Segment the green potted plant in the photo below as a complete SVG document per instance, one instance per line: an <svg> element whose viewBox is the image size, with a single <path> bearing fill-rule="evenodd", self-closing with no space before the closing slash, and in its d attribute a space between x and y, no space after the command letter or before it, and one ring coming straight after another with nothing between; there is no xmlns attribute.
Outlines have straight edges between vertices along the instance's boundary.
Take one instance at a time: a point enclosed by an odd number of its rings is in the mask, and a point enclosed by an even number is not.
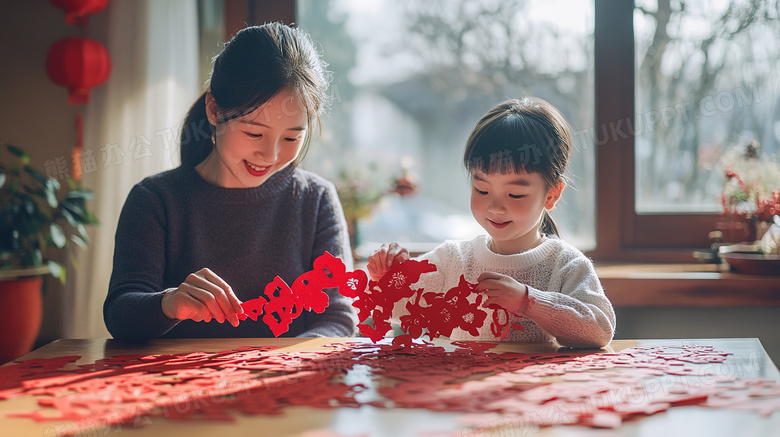
<svg viewBox="0 0 780 437"><path fill-rule="evenodd" d="M30 350L37 336L41 320L41 289L44 276L49 274L65 283L67 270L58 262L45 257L50 249L69 249L68 258L73 260L70 243L86 248L88 237L85 226L99 223L88 209L85 202L93 197L92 192L79 187L77 182L68 179L68 189L63 190L57 179L44 176L40 171L30 165L30 157L25 151L7 144L7 151L0 162L0 307L5 311L0 320L0 364L25 353ZM6 157L16 162L8 163Z"/></svg>

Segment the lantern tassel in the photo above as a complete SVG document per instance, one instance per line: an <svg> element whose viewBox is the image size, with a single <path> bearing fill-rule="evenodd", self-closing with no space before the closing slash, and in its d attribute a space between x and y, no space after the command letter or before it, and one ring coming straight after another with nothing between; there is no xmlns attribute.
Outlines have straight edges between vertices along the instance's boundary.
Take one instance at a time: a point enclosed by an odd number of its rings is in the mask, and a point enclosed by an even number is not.
<svg viewBox="0 0 780 437"><path fill-rule="evenodd" d="M76 116L77 143L72 152L73 164L73 177L76 182L81 181L83 173L81 155L82 155L83 141L83 118L80 110Z"/></svg>
<svg viewBox="0 0 780 437"><path fill-rule="evenodd" d="M74 106L87 104L90 100L91 96L90 90L86 88L70 89L69 91L68 98L68 104Z"/></svg>

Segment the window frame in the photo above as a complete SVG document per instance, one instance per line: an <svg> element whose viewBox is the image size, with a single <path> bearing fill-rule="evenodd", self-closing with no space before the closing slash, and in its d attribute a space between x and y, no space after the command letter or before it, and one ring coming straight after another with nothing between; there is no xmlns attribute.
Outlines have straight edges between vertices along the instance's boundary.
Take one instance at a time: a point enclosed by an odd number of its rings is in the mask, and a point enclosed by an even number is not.
<svg viewBox="0 0 780 437"><path fill-rule="evenodd" d="M229 41L238 31L247 26L260 25L264 23L278 21L288 25L296 25L296 0L223 0L223 4L225 21L225 41Z"/></svg>
<svg viewBox="0 0 780 437"><path fill-rule="evenodd" d="M691 249L709 247L709 232L716 229L721 218L720 214L637 214L635 210L635 144L633 135L626 138L608 138L596 148L596 249L587 253L595 260L643 262L692 262ZM595 0L594 53L594 84L596 126L608 126L622 120L635 117L635 51L633 18L635 2L620 0Z"/></svg>
<svg viewBox="0 0 780 437"><path fill-rule="evenodd" d="M608 139L595 145L596 161L596 249L585 253L595 261L614 261L684 263L693 261L691 253L694 248L704 248L710 245L708 233L716 229L721 218L720 214L637 214L635 210L635 145L633 135ZM617 0L595 0L594 49L594 75L595 125L600 127L635 117L635 52L633 18L635 1ZM230 38L239 29L246 25L279 20L288 24L295 24L296 0L282 0L271 2L256 0L224 0L226 38Z"/></svg>

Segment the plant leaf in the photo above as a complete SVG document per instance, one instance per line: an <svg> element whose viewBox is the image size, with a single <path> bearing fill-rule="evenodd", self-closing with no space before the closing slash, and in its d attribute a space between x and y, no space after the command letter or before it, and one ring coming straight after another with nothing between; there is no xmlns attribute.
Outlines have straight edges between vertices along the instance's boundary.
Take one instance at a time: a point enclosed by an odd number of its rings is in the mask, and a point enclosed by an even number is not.
<svg viewBox="0 0 780 437"><path fill-rule="evenodd" d="M65 234L62 229L59 225L55 223L50 223L50 230L52 241L57 248L62 249L65 245L67 241Z"/></svg>
<svg viewBox="0 0 780 437"><path fill-rule="evenodd" d="M71 226L75 227L79 226L79 224L69 210L63 208L62 210L61 208L61 212L63 216Z"/></svg>
<svg viewBox="0 0 780 437"><path fill-rule="evenodd" d="M37 206L35 202L29 198L25 198L23 201L23 206L24 210L29 216L33 216L36 212Z"/></svg>
<svg viewBox="0 0 780 437"><path fill-rule="evenodd" d="M20 246L20 235L18 230L15 228L12 232L11 245L12 249L15 251L19 250Z"/></svg>
<svg viewBox="0 0 780 437"><path fill-rule="evenodd" d="M100 224L99 220L89 211L87 210L85 210L87 217L87 224L92 225L96 225Z"/></svg>
<svg viewBox="0 0 780 437"><path fill-rule="evenodd" d="M74 269L78 269L78 263L77 259L74 254L74 251L69 247L67 252L68 254L68 258L71 264L71 265Z"/></svg>
<svg viewBox="0 0 780 437"><path fill-rule="evenodd" d="M59 182L56 179L52 178L47 178L46 187L56 193L60 188L61 186Z"/></svg>
<svg viewBox="0 0 780 437"><path fill-rule="evenodd" d="M0 173L0 187L1 189L4 185L6 180L6 175L4 173Z"/></svg>
<svg viewBox="0 0 780 437"><path fill-rule="evenodd" d="M95 224L99 224L99 222L94 215L83 206L83 199L74 199L70 200L66 199L61 204L62 208L67 209L73 216L77 222L90 225Z"/></svg>
<svg viewBox="0 0 780 437"><path fill-rule="evenodd" d="M75 234L72 234L70 239L80 247L85 250L87 249L87 245L88 243L84 238L79 235Z"/></svg>
<svg viewBox="0 0 780 437"><path fill-rule="evenodd" d="M76 228L82 238L83 239L87 242L89 242L89 238L86 227L82 224L77 224Z"/></svg>
<svg viewBox="0 0 780 437"><path fill-rule="evenodd" d="M50 272L55 278L59 279L62 284L64 285L66 281L66 271L60 263L49 260L48 265Z"/></svg>
<svg viewBox="0 0 780 437"><path fill-rule="evenodd" d="M30 160L30 158L28 154L24 151L16 147L11 145L7 145L7 149L13 154L20 158L23 164L29 164Z"/></svg>
<svg viewBox="0 0 780 437"><path fill-rule="evenodd" d="M40 249L36 249L30 254L31 258L31 263L33 267L38 267L42 264L43 260L42 256L41 251Z"/></svg>
<svg viewBox="0 0 780 437"><path fill-rule="evenodd" d="M24 171L28 173L31 176L38 182L45 187L48 184L47 179L43 174L33 167L29 165L25 165L24 167Z"/></svg>
<svg viewBox="0 0 780 437"><path fill-rule="evenodd" d="M79 199L90 200L94 198L94 194L92 191L84 189L77 189L69 192L66 196L67 199Z"/></svg>
<svg viewBox="0 0 780 437"><path fill-rule="evenodd" d="M69 200L65 199L61 204L61 207L71 213L74 219L79 223L86 223L85 210L76 204Z"/></svg>
<svg viewBox="0 0 780 437"><path fill-rule="evenodd" d="M54 190L46 189L45 191L47 203L48 203L50 207L55 208L57 207L58 203L57 196L56 198L56 193Z"/></svg>

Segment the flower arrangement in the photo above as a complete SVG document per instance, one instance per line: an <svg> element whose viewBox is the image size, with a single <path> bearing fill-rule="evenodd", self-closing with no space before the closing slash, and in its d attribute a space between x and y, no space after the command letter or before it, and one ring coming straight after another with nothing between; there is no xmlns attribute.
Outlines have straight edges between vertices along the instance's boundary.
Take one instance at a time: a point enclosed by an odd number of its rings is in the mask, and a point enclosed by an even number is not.
<svg viewBox="0 0 780 437"><path fill-rule="evenodd" d="M334 181L349 229L350 242L354 251L360 243L358 235L358 221L371 215L375 208L382 200L386 196L395 194L402 197L415 194L417 190L417 177L410 171L411 159L404 158L401 163L401 175L395 178L390 177L388 173L381 170L379 165L375 162L341 169Z"/></svg>
<svg viewBox="0 0 780 437"><path fill-rule="evenodd" d="M338 177L334 183L336 187L343 210L348 223L362 219L368 216L374 208L388 192L387 187L376 180L378 172L375 164L369 164L365 171L350 169L344 169L340 171Z"/></svg>
<svg viewBox="0 0 780 437"><path fill-rule="evenodd" d="M780 165L776 159L759 159L760 151L760 144L754 140L743 148L735 148L724 154L723 161L726 179L721 195L721 201L724 215L749 220L756 220L760 222L771 222L774 216L780 214Z"/></svg>

